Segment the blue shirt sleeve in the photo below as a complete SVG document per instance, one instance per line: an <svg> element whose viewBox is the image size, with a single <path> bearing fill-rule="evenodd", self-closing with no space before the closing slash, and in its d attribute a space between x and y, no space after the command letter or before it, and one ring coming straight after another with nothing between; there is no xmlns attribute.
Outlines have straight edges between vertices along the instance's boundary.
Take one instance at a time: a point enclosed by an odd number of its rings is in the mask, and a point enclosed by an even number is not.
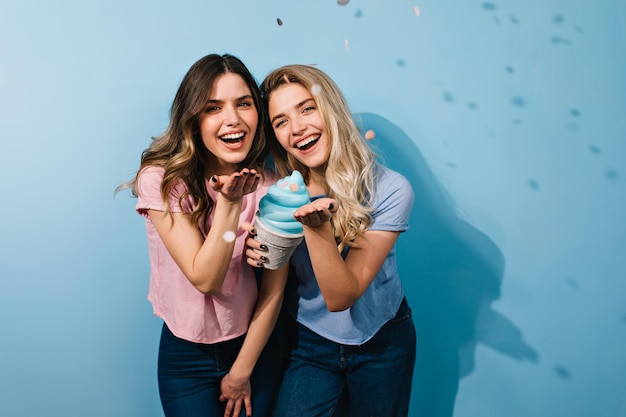
<svg viewBox="0 0 626 417"><path fill-rule="evenodd" d="M414 193L410 184L406 178L397 172L385 167L379 167L376 188L376 194L371 205L376 209L372 212L374 222L369 230L390 231L405 232L409 227L409 220L414 201Z"/></svg>

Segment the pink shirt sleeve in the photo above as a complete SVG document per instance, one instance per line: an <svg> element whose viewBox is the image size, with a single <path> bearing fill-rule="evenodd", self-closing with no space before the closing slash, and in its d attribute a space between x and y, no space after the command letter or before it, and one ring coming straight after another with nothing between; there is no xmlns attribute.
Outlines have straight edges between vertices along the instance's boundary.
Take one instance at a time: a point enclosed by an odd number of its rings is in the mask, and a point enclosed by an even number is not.
<svg viewBox="0 0 626 417"><path fill-rule="evenodd" d="M165 211L165 206L161 194L161 185L164 173L164 168L151 166L143 169L139 175L137 188L138 194L138 201L136 207L136 211L145 218L149 209L161 211ZM169 195L169 208L170 212L187 212L191 211L192 203L191 197L187 197L182 200L182 210L179 202L179 198L186 190L184 183L180 180L174 187Z"/></svg>

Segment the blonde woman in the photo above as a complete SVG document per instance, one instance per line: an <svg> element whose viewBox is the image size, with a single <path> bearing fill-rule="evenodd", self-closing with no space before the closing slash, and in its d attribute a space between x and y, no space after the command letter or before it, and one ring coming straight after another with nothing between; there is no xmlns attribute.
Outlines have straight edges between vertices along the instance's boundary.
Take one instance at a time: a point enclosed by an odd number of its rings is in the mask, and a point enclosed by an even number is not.
<svg viewBox="0 0 626 417"><path fill-rule="evenodd" d="M271 72L260 86L268 105L268 114L276 139L270 140L277 169L283 176L296 168L302 173L312 198L311 203L297 210L294 217L303 224L305 238L291 258L293 277L287 285L285 304L293 325L293 341L277 404L276 417L348 415L354 417L372 416L381 417L407 416L416 348L415 331L396 266L395 244L399 234L407 229L414 196L411 186L403 176L379 164L354 122L344 97L333 81L318 68L300 65L289 65ZM248 262L252 265L264 262L252 249L260 249L253 240L248 240Z"/></svg>
<svg viewBox="0 0 626 417"><path fill-rule="evenodd" d="M275 365L262 363L259 357L274 327L281 304L287 270L265 271L258 289L253 268L246 264L244 253L247 233L240 225L252 221L260 199L270 185L263 173L263 163L267 155L264 128L266 116L258 85L244 64L234 56L211 54L195 62L184 77L173 102L169 126L142 154L140 167L131 188L138 201L135 210L145 218L151 267L149 295L155 314L164 320L159 349L158 378L162 406L167 417L247 416L268 416L279 384ZM269 367L271 372L258 372Z"/></svg>

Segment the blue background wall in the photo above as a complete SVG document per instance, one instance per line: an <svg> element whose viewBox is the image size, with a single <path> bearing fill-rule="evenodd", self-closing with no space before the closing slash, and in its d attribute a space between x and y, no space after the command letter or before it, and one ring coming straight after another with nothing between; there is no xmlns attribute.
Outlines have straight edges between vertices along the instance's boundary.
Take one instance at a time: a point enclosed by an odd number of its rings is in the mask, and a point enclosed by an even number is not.
<svg viewBox="0 0 626 417"><path fill-rule="evenodd" d="M127 192L113 198L113 188L131 176L150 137L164 131L173 94L189 65L208 52L232 53L243 58L260 81L274 67L289 63L316 64L337 80L365 127L378 133L373 142L387 162L411 179L417 195L411 230L400 238L401 274L417 320L419 348L412 401L412 416L502 417L553 416L626 416L626 220L626 3L620 0L580 1L573 0L485 1L436 0L394 1L354 0L342 7L333 0L205 1L26 1L0 3L0 137L2 141L0 250L0 416L160 416L156 382L156 352L160 325L147 300L148 264L144 227Z"/></svg>

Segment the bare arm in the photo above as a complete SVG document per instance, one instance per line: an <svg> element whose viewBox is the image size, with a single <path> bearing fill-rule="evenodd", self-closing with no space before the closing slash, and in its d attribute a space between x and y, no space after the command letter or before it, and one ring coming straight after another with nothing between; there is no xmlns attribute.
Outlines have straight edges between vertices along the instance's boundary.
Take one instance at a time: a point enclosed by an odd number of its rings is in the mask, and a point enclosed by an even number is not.
<svg viewBox="0 0 626 417"><path fill-rule="evenodd" d="M338 251L330 223L330 219L337 204L335 200L325 198L317 200L297 210L294 216L304 225L304 234L315 276L329 311L342 311L352 306L364 293L380 269L399 236L399 232L375 231L367 231L355 241L356 245L350 249L345 261Z"/></svg>
<svg viewBox="0 0 626 417"><path fill-rule="evenodd" d="M345 260L338 251L330 223L330 219L336 210L337 204L336 199L322 198L302 207L295 212L294 217L304 225L304 233L314 273L328 309L332 311L341 311L351 307L364 293L380 269L399 236L399 232L375 231L365 232L356 242L359 247L352 247ZM246 251L247 261L251 266L262 266L264 260L256 250L264 251L259 241L251 238L246 241L248 247Z"/></svg>
<svg viewBox="0 0 626 417"><path fill-rule="evenodd" d="M228 374L222 380L220 401L227 401L224 417L239 416L243 402L248 416L252 416L250 377L258 359L274 328L282 304L284 288L287 280L289 264L279 270L263 270L258 301L243 345L237 357Z"/></svg>
<svg viewBox="0 0 626 417"><path fill-rule="evenodd" d="M207 294L215 293L220 290L231 260L235 244L234 240L229 242L223 238L226 232L237 232L242 203L243 195L253 192L258 186L259 178L255 171L244 170L240 173L235 173L229 176L215 177L216 181L211 181L212 187L219 191L215 204L213 224L205 239L197 226L192 222L190 215L181 213L166 214L160 211L148 210L148 214L171 256L191 283L200 291Z"/></svg>

